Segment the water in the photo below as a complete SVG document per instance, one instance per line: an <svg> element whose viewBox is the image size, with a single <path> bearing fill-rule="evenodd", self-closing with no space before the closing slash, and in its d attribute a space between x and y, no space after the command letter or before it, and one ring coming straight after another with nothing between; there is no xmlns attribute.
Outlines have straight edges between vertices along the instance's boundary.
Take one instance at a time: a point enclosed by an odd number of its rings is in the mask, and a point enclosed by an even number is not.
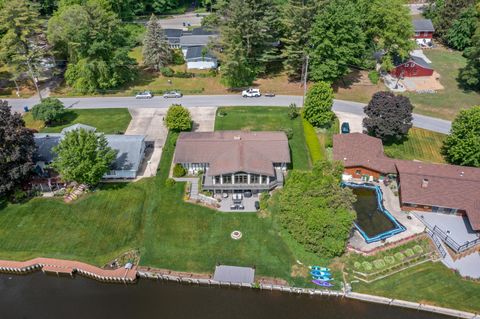
<svg viewBox="0 0 480 319"><path fill-rule="evenodd" d="M297 295L275 292L246 289L230 289L196 286L149 280L140 280L136 285L103 284L77 275L75 279L58 277L39 273L22 276L8 275L0 275L0 319L22 319L89 318L116 319L167 318L223 319L248 318L277 319L288 318L365 319L369 318L380 319L426 319L449 318L430 313L383 305L360 302L343 298Z"/></svg>
<svg viewBox="0 0 480 319"><path fill-rule="evenodd" d="M378 206L375 189L365 188L352 188L353 193L356 195L357 199L353 206L357 214L357 224L370 238L387 231L395 228L395 226L390 219L388 219L382 211L380 211Z"/></svg>

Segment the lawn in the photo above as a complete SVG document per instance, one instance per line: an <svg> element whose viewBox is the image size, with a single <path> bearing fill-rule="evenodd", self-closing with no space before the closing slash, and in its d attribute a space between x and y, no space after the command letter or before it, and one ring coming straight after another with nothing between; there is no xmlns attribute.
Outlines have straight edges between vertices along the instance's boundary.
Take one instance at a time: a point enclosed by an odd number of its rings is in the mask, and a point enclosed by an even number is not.
<svg viewBox="0 0 480 319"><path fill-rule="evenodd" d="M452 120L461 109L469 108L480 103L480 94L476 92L466 91L461 88L457 79L460 69L465 66L466 61L461 52L452 51L442 48L436 48L438 49L424 50L425 55L432 61L433 68L440 74L440 82L446 88L434 94L425 94L407 93L415 107L414 112L442 118Z"/></svg>
<svg viewBox="0 0 480 319"><path fill-rule="evenodd" d="M284 107L225 107L217 109L217 115L215 123L215 130L241 130L264 131L275 131L292 129L293 135L289 142L292 160L292 167L295 169L310 169L310 159L308 149L305 140L301 116L291 121L288 115L288 108ZM220 114L227 114L223 116L217 116Z"/></svg>
<svg viewBox="0 0 480 319"><path fill-rule="evenodd" d="M59 123L46 127L44 121L34 120L31 113L26 113L24 119L27 127L31 128L43 133L58 133L64 128L77 123L89 125L97 128L97 131L108 134L125 132L131 120L131 116L127 108L120 108L116 109L112 108L113 109L90 109L68 110Z"/></svg>
<svg viewBox="0 0 480 319"><path fill-rule="evenodd" d="M444 139L446 135L418 128L411 128L408 136L406 140L396 144L385 145L384 147L386 155L393 158L409 160L417 160L436 163L443 163L445 162L440 152Z"/></svg>
<svg viewBox="0 0 480 319"><path fill-rule="evenodd" d="M361 283L353 283L352 286L354 291L393 298L457 309L476 313L480 312L480 283L465 280L451 270L447 268L440 262L436 263L430 262L414 267L384 279L369 284Z"/></svg>

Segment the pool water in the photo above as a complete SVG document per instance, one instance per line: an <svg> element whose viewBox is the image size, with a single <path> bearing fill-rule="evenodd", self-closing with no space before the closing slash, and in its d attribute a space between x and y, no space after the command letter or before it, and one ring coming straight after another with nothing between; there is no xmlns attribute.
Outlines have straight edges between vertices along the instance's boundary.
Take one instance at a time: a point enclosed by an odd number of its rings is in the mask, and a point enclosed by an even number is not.
<svg viewBox="0 0 480 319"><path fill-rule="evenodd" d="M352 188L353 193L357 196L357 200L353 205L357 215L356 224L370 237L374 237L382 233L386 232L395 228L394 223L379 209L375 189L363 188Z"/></svg>

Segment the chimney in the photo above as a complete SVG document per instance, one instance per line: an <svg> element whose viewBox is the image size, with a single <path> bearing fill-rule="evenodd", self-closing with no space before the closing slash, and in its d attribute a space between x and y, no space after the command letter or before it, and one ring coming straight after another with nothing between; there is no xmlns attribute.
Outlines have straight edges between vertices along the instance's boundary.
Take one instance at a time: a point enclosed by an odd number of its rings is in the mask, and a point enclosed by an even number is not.
<svg viewBox="0 0 480 319"><path fill-rule="evenodd" d="M429 180L425 178L422 180L422 188L427 188L428 186Z"/></svg>

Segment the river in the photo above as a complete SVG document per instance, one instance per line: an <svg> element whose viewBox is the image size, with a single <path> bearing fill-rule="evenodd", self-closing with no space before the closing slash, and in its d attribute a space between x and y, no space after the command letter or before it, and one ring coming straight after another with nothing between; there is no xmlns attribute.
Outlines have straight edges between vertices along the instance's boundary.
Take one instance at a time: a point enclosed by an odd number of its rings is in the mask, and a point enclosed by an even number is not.
<svg viewBox="0 0 480 319"><path fill-rule="evenodd" d="M67 318L71 319L82 318L96 319L151 318L169 318L224 319L247 318L278 319L287 318L364 319L368 318L381 319L423 319L450 318L435 314L382 305L360 302L343 298L297 295L275 292L232 288L228 289L185 285L144 279L133 285L106 284L78 276L74 278L57 277L39 272L23 276L9 275L0 275L0 319L44 319Z"/></svg>

